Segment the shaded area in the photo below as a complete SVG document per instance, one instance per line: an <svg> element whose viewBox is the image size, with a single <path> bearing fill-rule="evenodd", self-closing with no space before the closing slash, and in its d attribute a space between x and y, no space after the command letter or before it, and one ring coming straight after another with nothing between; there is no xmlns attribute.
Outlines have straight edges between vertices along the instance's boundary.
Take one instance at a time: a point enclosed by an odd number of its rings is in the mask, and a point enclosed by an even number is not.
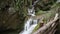
<svg viewBox="0 0 60 34"><path fill-rule="evenodd" d="M60 30L58 30L54 33L56 34L60 34Z"/></svg>

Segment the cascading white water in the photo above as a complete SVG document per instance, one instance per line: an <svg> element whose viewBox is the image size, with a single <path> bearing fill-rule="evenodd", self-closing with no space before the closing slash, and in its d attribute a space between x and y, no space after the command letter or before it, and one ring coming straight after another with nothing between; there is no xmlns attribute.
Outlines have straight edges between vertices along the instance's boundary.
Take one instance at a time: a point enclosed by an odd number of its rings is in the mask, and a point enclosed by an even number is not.
<svg viewBox="0 0 60 34"><path fill-rule="evenodd" d="M37 24L33 22L33 25L32 23L31 25L32 21L31 23L30 20L32 18L30 18L25 25L25 29L24 30L21 34L31 34L33 30Z"/></svg>
<svg viewBox="0 0 60 34"><path fill-rule="evenodd" d="M18 34L31 34L37 24L37 20L33 19L33 18L35 15L34 5L36 5L36 3L40 0L37 0L37 2L36 0L32 6L32 9L28 8L28 15L32 15L31 16L27 21L24 26L24 31L23 31L20 33Z"/></svg>
<svg viewBox="0 0 60 34"><path fill-rule="evenodd" d="M30 25L31 22L32 24L32 20L31 17L28 21L27 19L27 23L26 21L24 28L24 31L27 31L29 29Z"/></svg>
<svg viewBox="0 0 60 34"><path fill-rule="evenodd" d="M33 7L32 9L28 9L28 14L32 16L27 20L27 21L24 26L24 31L21 33L19 34L31 34L33 30L37 24L37 20L35 20L31 17L35 16L35 12Z"/></svg>
<svg viewBox="0 0 60 34"><path fill-rule="evenodd" d="M31 9L28 8L28 15L35 16L35 12L34 7Z"/></svg>

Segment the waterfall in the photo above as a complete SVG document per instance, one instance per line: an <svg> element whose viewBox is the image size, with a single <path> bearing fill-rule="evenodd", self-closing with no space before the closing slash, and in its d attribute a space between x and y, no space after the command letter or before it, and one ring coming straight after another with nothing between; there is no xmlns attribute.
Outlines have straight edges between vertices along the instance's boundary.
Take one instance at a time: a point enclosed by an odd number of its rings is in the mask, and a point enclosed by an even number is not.
<svg viewBox="0 0 60 34"><path fill-rule="evenodd" d="M37 24L37 20L32 18L35 16L35 12L33 7L32 9L28 9L28 14L32 16L27 20L27 21L24 26L24 31L19 34L31 34L33 30Z"/></svg>
<svg viewBox="0 0 60 34"><path fill-rule="evenodd" d="M37 20L33 18L35 15L34 5L36 5L36 3L40 0L37 0L37 2L36 0L32 6L32 8L28 8L28 15L32 16L26 21L26 22L24 26L24 30L20 33L18 34L31 34L34 29L37 25Z"/></svg>
<svg viewBox="0 0 60 34"><path fill-rule="evenodd" d="M28 15L35 16L35 12L34 7L32 9L28 8Z"/></svg>
<svg viewBox="0 0 60 34"><path fill-rule="evenodd" d="M28 21L27 19L27 23L26 21L24 28L24 31L27 31L29 29L30 25L31 22L32 24L32 20L31 17Z"/></svg>

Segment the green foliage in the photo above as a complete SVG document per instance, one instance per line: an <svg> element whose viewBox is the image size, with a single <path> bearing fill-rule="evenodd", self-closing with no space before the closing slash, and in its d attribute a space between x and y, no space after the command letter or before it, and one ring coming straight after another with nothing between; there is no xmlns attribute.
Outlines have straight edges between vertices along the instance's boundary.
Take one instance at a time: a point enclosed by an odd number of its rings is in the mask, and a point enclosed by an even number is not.
<svg viewBox="0 0 60 34"><path fill-rule="evenodd" d="M22 3L21 1L23 0L15 0L15 5L14 6L16 10L18 10L22 8L22 5L21 7Z"/></svg>
<svg viewBox="0 0 60 34"><path fill-rule="evenodd" d="M24 23L27 16L27 12L26 1L28 0L14 0L16 1L14 6L15 10L19 12L19 16L18 14L20 22L18 26L16 27L18 31L18 32L22 30L23 30L24 26Z"/></svg>
<svg viewBox="0 0 60 34"><path fill-rule="evenodd" d="M36 15L43 15L41 14L46 15L42 18L44 18L43 21L45 24L49 22L50 19L51 21L51 17L53 19L57 11L56 12L56 8L58 8L58 6L54 4L52 9L46 12L47 11L41 11L41 10L36 13ZM32 33L36 31L40 28L40 24L38 22L38 24L35 28Z"/></svg>
<svg viewBox="0 0 60 34"><path fill-rule="evenodd" d="M52 5L57 2L55 1L57 0L41 0L37 3L38 4L34 6L37 8L37 7L41 10L46 11L50 10Z"/></svg>
<svg viewBox="0 0 60 34"><path fill-rule="evenodd" d="M38 10L40 11L36 12L36 15L41 15L46 13L46 11Z"/></svg>
<svg viewBox="0 0 60 34"><path fill-rule="evenodd" d="M38 24L35 28L32 33L33 33L39 29L40 27L40 23L38 23Z"/></svg>

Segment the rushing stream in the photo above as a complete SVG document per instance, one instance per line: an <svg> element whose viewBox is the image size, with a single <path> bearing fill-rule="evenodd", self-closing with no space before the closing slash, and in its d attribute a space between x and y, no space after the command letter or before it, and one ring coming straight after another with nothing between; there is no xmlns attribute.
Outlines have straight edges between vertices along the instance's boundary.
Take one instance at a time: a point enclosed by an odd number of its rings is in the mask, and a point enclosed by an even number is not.
<svg viewBox="0 0 60 34"><path fill-rule="evenodd" d="M33 18L35 15L34 5L36 5L36 3L40 0L37 0L33 3L34 4L30 6L33 8L28 8L28 15L32 16L26 21L26 22L24 26L24 30L20 33L18 34L31 34L35 27L36 25L37 27L37 20Z"/></svg>
<svg viewBox="0 0 60 34"><path fill-rule="evenodd" d="M35 15L34 6L32 9L28 9L28 14L32 16L27 20L27 21L24 26L24 31L19 34L31 34L33 30L37 24L37 20L34 20L33 18Z"/></svg>

